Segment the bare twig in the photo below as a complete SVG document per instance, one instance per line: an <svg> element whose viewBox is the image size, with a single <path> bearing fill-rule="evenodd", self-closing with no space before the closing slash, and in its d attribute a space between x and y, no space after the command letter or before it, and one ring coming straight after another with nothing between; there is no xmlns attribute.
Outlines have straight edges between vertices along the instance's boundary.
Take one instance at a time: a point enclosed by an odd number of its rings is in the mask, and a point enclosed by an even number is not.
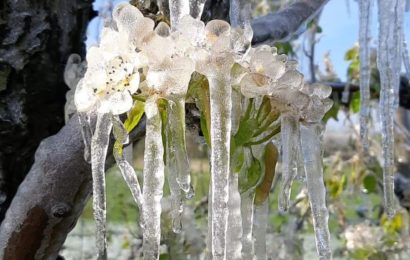
<svg viewBox="0 0 410 260"><path fill-rule="evenodd" d="M315 17L315 16L329 0L301 0L290 5L286 8L278 12L254 19L252 26L254 33L253 44L271 44L278 41L286 41L292 36L299 33L305 27L307 23Z"/></svg>

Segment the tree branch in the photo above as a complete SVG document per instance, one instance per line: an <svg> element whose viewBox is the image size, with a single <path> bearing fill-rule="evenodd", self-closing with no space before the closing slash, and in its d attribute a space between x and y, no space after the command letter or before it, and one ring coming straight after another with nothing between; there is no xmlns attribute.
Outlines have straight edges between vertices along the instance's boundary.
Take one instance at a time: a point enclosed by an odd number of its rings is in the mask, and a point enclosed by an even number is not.
<svg viewBox="0 0 410 260"><path fill-rule="evenodd" d="M84 146L77 115L74 115L68 123L55 135L47 138L42 141L35 154L35 162L24 180L21 184L8 210L0 228L0 259L55 259L68 234L75 225L85 206L91 194L92 179L90 165L86 163L83 157ZM134 141L143 138L145 131L145 116L139 124L130 134L130 139Z"/></svg>
<svg viewBox="0 0 410 260"><path fill-rule="evenodd" d="M252 26L254 34L252 44L271 44L278 41L286 41L295 34L300 33L301 29L303 29L309 21L315 17L315 16L329 0L301 0L290 5L286 8L278 12L254 19L252 22Z"/></svg>

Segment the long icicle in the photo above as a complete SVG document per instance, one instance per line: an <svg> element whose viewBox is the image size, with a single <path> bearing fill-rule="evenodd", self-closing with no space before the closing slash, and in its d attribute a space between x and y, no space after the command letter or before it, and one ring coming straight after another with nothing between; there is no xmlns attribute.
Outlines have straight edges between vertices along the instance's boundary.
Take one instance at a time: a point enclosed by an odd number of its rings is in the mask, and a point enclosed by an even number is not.
<svg viewBox="0 0 410 260"><path fill-rule="evenodd" d="M242 225L243 229L242 242L242 255L243 259L253 259L254 254L252 234L253 232L254 205L253 200L254 202L255 193L251 190L241 194L241 203Z"/></svg>
<svg viewBox="0 0 410 260"><path fill-rule="evenodd" d="M166 143L165 145L166 149L165 153L166 155L166 167L168 183L170 189L171 197L171 206L172 228L175 233L180 233L182 229L182 224L183 200L182 191L177 179L179 171L178 167L177 150L176 143L177 143L175 139L178 138L175 133L177 127L181 127L180 124L181 122L176 121L177 119L175 113L175 103L169 99L167 106L167 116L165 129Z"/></svg>
<svg viewBox="0 0 410 260"><path fill-rule="evenodd" d="M118 116L113 116L113 131L116 141L114 145L114 149L113 153L114 157L122 175L130 190L134 200L137 204L141 212L142 209L142 197L141 188L138 180L137 175L134 169L130 164L124 157L123 144L128 143L128 133L123 124L120 120Z"/></svg>
<svg viewBox="0 0 410 260"><path fill-rule="evenodd" d="M169 0L170 17L171 27L174 31L177 27L180 19L186 15L190 15L190 7L189 0Z"/></svg>
<svg viewBox="0 0 410 260"><path fill-rule="evenodd" d="M380 74L381 89L380 92L380 109L382 128L382 152L384 160L383 170L384 203L387 216L393 217L395 213L394 184L394 117L398 102L399 74L400 70L398 64L401 64L401 49L402 43L400 39L402 35L401 29L402 23L402 18L400 12L404 12L404 0L398 0L390 1L378 0L378 7L379 33L379 43L377 57L377 63Z"/></svg>
<svg viewBox="0 0 410 260"><path fill-rule="evenodd" d="M173 150L176 167L176 178L177 182L182 190L186 193L190 192L191 188L191 182L190 167L186 147L185 124L185 97L179 97L169 102L168 111L168 118L169 116L168 125L172 137L171 139L172 143L170 144Z"/></svg>
<svg viewBox="0 0 410 260"><path fill-rule="evenodd" d="M241 197L239 191L238 183L239 173L231 172L229 180L229 200L228 205L229 211L227 233L227 237L226 241L227 245L226 253L229 258L233 260L238 260L242 259L242 241L241 243L242 235L242 228L241 205Z"/></svg>
<svg viewBox="0 0 410 260"><path fill-rule="evenodd" d="M328 227L328 218L329 214L326 205L326 190L323 179L322 150L321 142L322 126L318 123L306 124L308 125L301 126L301 137L305 166L306 180L312 214L315 233L317 251L321 260L327 260L332 258L332 255L330 247L330 235Z"/></svg>
<svg viewBox="0 0 410 260"><path fill-rule="evenodd" d="M370 114L370 75L371 71L370 64L370 48L369 44L371 35L370 30L372 4L373 0L362 0L358 2L359 4L359 12L360 16L359 27L360 60L360 135L364 153L366 156L368 153L369 146L368 131L368 125Z"/></svg>
<svg viewBox="0 0 410 260"><path fill-rule="evenodd" d="M78 118L80 123L81 129L81 133L82 135L85 148L84 149L84 157L85 161L90 162L91 160L91 147L92 131L89 114L86 112L78 112Z"/></svg>
<svg viewBox="0 0 410 260"><path fill-rule="evenodd" d="M143 194L143 208L142 212L143 226L143 249L144 259L148 260L159 259L160 231L161 201L163 195L164 175L164 169L163 154L164 152L161 132L162 128L161 119L157 103L157 96L151 96L146 100L145 107L145 112L147 119L144 158L144 166L143 175L144 179Z"/></svg>
<svg viewBox="0 0 410 260"><path fill-rule="evenodd" d="M228 204L229 212L228 220L227 243L227 256L230 256L232 260L238 259L242 259L242 227L241 204L241 197L239 189L239 173L234 171L231 164L231 169L229 179L229 200ZM241 94L237 88L233 86L232 95L232 103L231 126L231 133L233 137L237 131L239 127L240 118L241 114L241 109L242 105Z"/></svg>
<svg viewBox="0 0 410 260"><path fill-rule="evenodd" d="M297 162L298 158L298 141L300 138L299 122L297 120L293 115L287 114L283 114L281 117L281 133L282 155L282 186L279 195L279 210L284 212L288 210L290 200L291 190L292 183L295 178L297 174L297 170L295 166Z"/></svg>
<svg viewBox="0 0 410 260"><path fill-rule="evenodd" d="M403 34L403 46L402 55L404 67L405 67L407 80L409 81L409 85L410 83L410 57L408 49L407 42L406 43L405 38Z"/></svg>
<svg viewBox="0 0 410 260"><path fill-rule="evenodd" d="M226 236L228 216L229 182L230 166L230 148L231 126L231 112L232 102L231 95L232 89L230 83L230 72L220 71L208 78L210 90L211 134L211 174L212 196L212 254L214 260L222 259L226 259Z"/></svg>
<svg viewBox="0 0 410 260"><path fill-rule="evenodd" d="M233 28L237 27L241 27L244 28L250 24L247 23L249 23L251 16L251 5L252 1L246 0L230 0L230 13L229 11L230 19L230 23Z"/></svg>
<svg viewBox="0 0 410 260"><path fill-rule="evenodd" d="M255 243L255 260L266 260L267 258L266 245L266 233L268 221L269 207L269 199L266 199L263 203L263 204L259 206L255 206L255 210L254 217L255 218L254 223L253 235Z"/></svg>
<svg viewBox="0 0 410 260"><path fill-rule="evenodd" d="M190 15L194 18L198 20L200 20L203 12L204 7L206 0L190 0Z"/></svg>
<svg viewBox="0 0 410 260"><path fill-rule="evenodd" d="M96 241L98 253L97 258L99 260L103 260L107 259L106 225L106 209L105 176L105 163L112 125L111 114L98 114L97 118L96 129L91 141L91 158L92 166L93 188L93 202L94 216L96 223Z"/></svg>

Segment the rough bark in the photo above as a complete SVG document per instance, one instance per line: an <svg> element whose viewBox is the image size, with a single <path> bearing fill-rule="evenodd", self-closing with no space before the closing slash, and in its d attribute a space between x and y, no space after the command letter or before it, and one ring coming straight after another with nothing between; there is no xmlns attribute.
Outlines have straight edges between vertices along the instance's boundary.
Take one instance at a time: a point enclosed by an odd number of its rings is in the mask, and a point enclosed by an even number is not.
<svg viewBox="0 0 410 260"><path fill-rule="evenodd" d="M86 26L91 15L91 0L61 0L57 1L47 0L30 1L26 0L3 0L0 4L0 221L1 221L19 185L24 178L33 163L34 153L41 140L57 132L64 124L63 110L67 88L63 80L64 65L70 53L83 53L83 39Z"/></svg>
<svg viewBox="0 0 410 260"><path fill-rule="evenodd" d="M76 115L60 132L42 141L35 155L35 162L18 190L0 227L0 258L5 259L55 259L69 231L73 228L85 205L91 193L91 186L92 180L89 166L83 158L83 151L84 147Z"/></svg>

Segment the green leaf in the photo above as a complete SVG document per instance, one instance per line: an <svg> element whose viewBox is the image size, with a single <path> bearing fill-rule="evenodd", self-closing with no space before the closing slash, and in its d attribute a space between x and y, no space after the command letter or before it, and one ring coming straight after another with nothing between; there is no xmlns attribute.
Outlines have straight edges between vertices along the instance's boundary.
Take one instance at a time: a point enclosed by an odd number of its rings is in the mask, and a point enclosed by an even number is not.
<svg viewBox="0 0 410 260"><path fill-rule="evenodd" d="M272 184L275 174L275 170L278 159L278 151L276 147L273 143L269 143L266 145L264 157L265 169L265 173L263 178L261 182L257 187L255 193L254 203L257 205L261 204L268 198Z"/></svg>
<svg viewBox="0 0 410 260"><path fill-rule="evenodd" d="M144 105L145 103L141 101L135 100L132 109L128 112L127 117L127 118L124 123L124 125L128 132L131 132L138 124L144 112Z"/></svg>
<svg viewBox="0 0 410 260"><path fill-rule="evenodd" d="M329 119L333 118L336 121L338 121L338 112L340 108L340 103L338 102L334 102L330 110L328 111L327 111L322 120L325 124Z"/></svg>
<svg viewBox="0 0 410 260"><path fill-rule="evenodd" d="M234 137L236 145L241 146L246 143L253 137L254 133L254 132L258 127L258 123L257 119L251 118L247 120L242 120L240 121L238 130Z"/></svg>
<svg viewBox="0 0 410 260"><path fill-rule="evenodd" d="M248 169L242 172L239 177L239 185L240 193L241 193L245 192L251 188L256 186L262 174L262 167L259 161L255 158L253 158L251 164Z"/></svg>
<svg viewBox="0 0 410 260"><path fill-rule="evenodd" d="M350 104L350 108L353 113L358 113L360 110L360 92L357 92L353 93Z"/></svg>
<svg viewBox="0 0 410 260"><path fill-rule="evenodd" d="M370 193L377 193L377 180L375 176L371 174L369 174L365 176L363 180L363 185L366 190Z"/></svg>
<svg viewBox="0 0 410 260"><path fill-rule="evenodd" d="M346 52L344 58L347 61L351 61L357 59L358 59L359 55L359 48L356 46L353 47Z"/></svg>

